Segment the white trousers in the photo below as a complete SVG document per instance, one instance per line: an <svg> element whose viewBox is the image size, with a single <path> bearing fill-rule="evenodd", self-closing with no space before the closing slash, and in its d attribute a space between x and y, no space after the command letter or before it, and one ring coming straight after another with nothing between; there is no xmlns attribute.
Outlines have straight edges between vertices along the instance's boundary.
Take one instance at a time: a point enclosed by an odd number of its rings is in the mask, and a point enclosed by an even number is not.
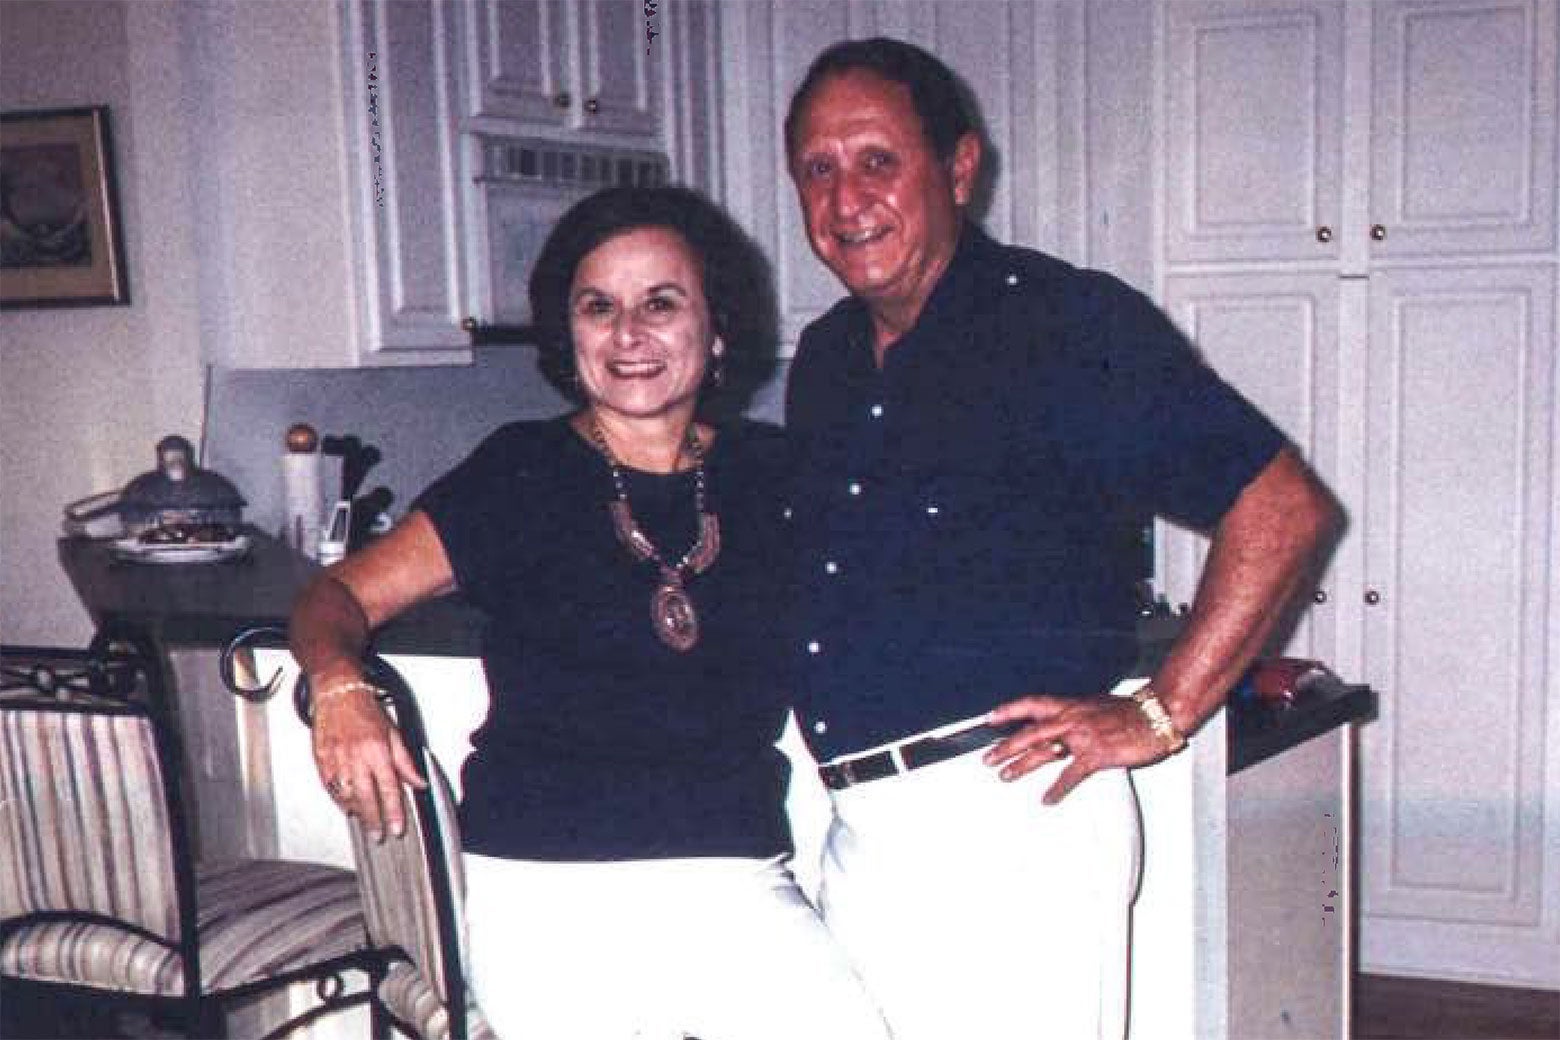
<svg viewBox="0 0 1560 1040"><path fill-rule="evenodd" d="M895 1040L953 1040L1045 1038L1120 1040L1126 1032L1129 908L1137 890L1141 860L1141 830L1136 799L1124 770L1094 773L1055 807L1040 801L1062 767L1055 762L1013 783L1002 782L977 752L934 765L832 792L835 815L823 852L820 901L829 927L846 949L888 1021Z"/></svg>
<svg viewBox="0 0 1560 1040"><path fill-rule="evenodd" d="M473 992L497 1034L506 1040L626 1040L630 1038L733 1040L889 1040L881 1016L815 910L797 886L786 860L690 859L587 863L516 861L467 854L466 913Z"/></svg>

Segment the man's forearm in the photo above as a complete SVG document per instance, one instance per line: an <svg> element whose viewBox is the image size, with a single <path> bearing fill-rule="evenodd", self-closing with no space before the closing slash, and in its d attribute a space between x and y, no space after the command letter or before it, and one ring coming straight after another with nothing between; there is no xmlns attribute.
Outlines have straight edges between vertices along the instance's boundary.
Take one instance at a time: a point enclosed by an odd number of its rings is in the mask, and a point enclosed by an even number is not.
<svg viewBox="0 0 1560 1040"><path fill-rule="evenodd" d="M1286 448L1251 482L1216 528L1191 612L1184 629L1151 682L1180 731L1189 735L1214 713L1271 636L1292 600L1312 574L1313 565L1341 525L1342 514L1333 498L1292 450Z"/></svg>

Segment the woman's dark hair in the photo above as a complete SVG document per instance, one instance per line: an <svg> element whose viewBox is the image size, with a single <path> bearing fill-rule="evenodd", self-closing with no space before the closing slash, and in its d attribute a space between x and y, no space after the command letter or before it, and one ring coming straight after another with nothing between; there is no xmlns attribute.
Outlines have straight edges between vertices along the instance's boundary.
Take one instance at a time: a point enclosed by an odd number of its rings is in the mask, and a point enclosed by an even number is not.
<svg viewBox="0 0 1560 1040"><path fill-rule="evenodd" d="M813 62L791 100L783 126L788 157L794 153L801 111L825 79L855 71L865 71L906 87L926 137L936 157L944 163L951 159L958 141L977 126L965 89L953 72L941 60L918 46L891 38L877 37L868 39L843 41L827 48Z"/></svg>
<svg viewBox="0 0 1560 1040"><path fill-rule="evenodd" d="M761 252L729 215L698 191L675 185L656 187L611 187L578 201L558 220L541 249L529 283L532 320L539 348L538 367L550 384L576 403L582 402L570 332L570 290L579 264L589 253L614 236L644 228L665 228L681 236L697 258L713 327L724 343L723 377L719 385L707 374L700 405L701 415L717 418L739 414L753 392L774 372L778 339L778 310L768 265Z"/></svg>

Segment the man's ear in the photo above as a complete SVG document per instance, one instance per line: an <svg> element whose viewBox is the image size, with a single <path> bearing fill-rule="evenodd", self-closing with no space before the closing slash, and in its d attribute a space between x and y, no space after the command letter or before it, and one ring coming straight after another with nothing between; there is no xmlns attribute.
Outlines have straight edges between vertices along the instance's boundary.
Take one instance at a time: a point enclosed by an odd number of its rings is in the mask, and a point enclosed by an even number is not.
<svg viewBox="0 0 1560 1040"><path fill-rule="evenodd" d="M959 138L949 163L950 174L956 204L962 208L970 203L978 175L983 154L980 137L972 130Z"/></svg>

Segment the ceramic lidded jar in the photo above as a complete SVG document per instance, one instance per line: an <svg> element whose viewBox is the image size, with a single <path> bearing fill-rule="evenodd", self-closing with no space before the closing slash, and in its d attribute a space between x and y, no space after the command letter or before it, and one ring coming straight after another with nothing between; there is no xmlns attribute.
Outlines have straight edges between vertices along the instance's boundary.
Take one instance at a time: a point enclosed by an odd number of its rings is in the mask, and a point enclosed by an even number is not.
<svg viewBox="0 0 1560 1040"><path fill-rule="evenodd" d="M245 500L232 483L214 471L202 469L195 464L193 447L183 436L170 435L156 444L157 468L134 479L124 489L120 503L120 515L127 532L132 535L161 526L180 524L239 524Z"/></svg>

